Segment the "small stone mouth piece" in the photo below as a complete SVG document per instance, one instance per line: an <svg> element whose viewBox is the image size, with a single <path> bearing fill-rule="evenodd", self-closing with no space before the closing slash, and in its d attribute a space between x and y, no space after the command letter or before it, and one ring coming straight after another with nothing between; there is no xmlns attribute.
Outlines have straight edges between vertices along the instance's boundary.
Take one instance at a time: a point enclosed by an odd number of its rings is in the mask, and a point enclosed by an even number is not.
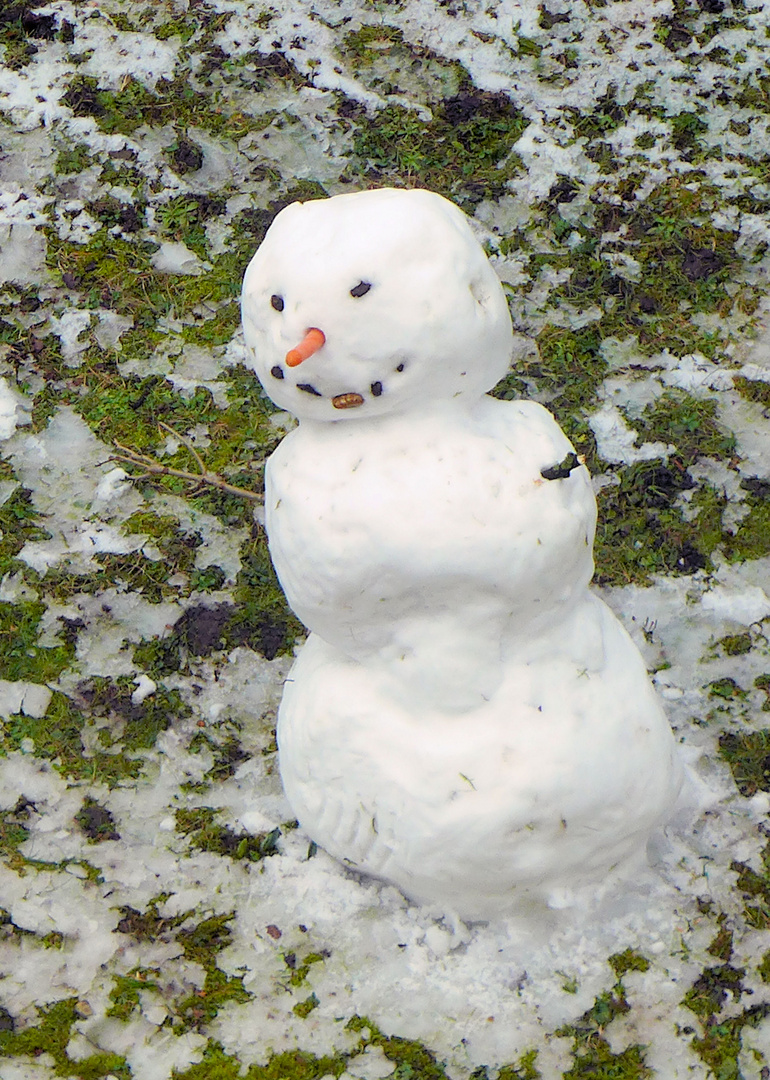
<svg viewBox="0 0 770 1080"><path fill-rule="evenodd" d="M358 407L364 403L364 399L362 395L354 392L349 392L334 396L331 400L334 407L338 409L346 409Z"/></svg>

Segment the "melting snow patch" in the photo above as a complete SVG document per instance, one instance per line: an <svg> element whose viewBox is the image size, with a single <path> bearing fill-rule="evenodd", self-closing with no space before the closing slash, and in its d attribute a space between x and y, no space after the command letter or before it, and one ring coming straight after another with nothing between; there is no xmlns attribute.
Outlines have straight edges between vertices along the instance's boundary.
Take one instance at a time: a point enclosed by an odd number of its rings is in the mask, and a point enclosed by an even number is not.
<svg viewBox="0 0 770 1080"><path fill-rule="evenodd" d="M204 262L182 242L163 242L151 258L151 263L156 270L163 273L192 276L197 276L212 268L209 264Z"/></svg>
<svg viewBox="0 0 770 1080"><path fill-rule="evenodd" d="M770 615L770 600L764 590L756 586L739 591L722 586L716 586L702 596L701 602L703 609L722 619L729 619L746 626L761 622Z"/></svg>
<svg viewBox="0 0 770 1080"><path fill-rule="evenodd" d="M659 442L643 444L637 447L638 434L626 422L619 409L610 403L604 403L600 409L588 417L588 423L596 438L599 457L612 464L628 464L655 459L666 459L675 448Z"/></svg>
<svg viewBox="0 0 770 1080"><path fill-rule="evenodd" d="M30 423L30 417L31 403L11 387L5 378L0 378L0 440L8 439L13 435L17 427Z"/></svg>
<svg viewBox="0 0 770 1080"><path fill-rule="evenodd" d="M52 697L52 692L48 687L37 684L21 681L10 681L0 680L0 716L7 718L17 714L39 719L45 716Z"/></svg>

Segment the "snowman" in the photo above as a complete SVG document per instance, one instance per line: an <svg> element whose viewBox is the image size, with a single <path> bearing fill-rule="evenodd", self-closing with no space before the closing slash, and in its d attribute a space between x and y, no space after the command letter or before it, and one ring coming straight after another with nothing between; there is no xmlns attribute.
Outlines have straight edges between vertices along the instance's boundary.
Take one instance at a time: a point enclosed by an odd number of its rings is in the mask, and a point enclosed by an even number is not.
<svg viewBox="0 0 770 1080"><path fill-rule="evenodd" d="M265 509L271 556L290 605L310 631L287 680L278 719L279 761L286 796L302 826L318 844L349 866L397 886L408 897L472 919L486 919L535 907L563 905L636 866L651 834L670 813L682 780L674 740L635 645L606 605L589 590L596 508L588 473L551 415L536 402L495 400L487 393L508 370L513 334L503 289L461 210L426 190L380 189L290 205L277 216L245 273L242 302L245 341L256 372L271 400L300 420L267 462Z"/></svg>

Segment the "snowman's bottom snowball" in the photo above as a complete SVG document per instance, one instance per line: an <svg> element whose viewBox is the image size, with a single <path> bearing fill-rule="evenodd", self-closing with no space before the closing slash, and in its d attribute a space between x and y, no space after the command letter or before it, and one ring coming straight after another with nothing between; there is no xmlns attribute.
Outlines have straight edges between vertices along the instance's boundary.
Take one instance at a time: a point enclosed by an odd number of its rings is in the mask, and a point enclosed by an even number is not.
<svg viewBox="0 0 770 1080"><path fill-rule="evenodd" d="M450 714L422 709L411 712L388 691L396 673L352 661L313 634L304 646L287 681L278 721L280 768L286 794L302 826L317 843L343 862L398 886L411 899L441 905L467 919L483 919L560 901L558 897L605 886L608 876L637 860L651 833L669 814L681 785L681 769L670 727L652 688L637 649L609 609L595 597L587 595L579 621L596 642L591 665L575 664L556 630L550 655L541 645L529 660L508 662L500 691L480 708Z"/></svg>

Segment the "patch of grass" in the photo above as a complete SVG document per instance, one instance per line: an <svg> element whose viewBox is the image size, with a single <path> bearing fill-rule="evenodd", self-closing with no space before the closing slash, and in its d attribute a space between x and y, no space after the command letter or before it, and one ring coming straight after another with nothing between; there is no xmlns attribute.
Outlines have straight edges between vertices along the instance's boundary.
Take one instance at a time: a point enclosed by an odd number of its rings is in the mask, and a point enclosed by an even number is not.
<svg viewBox="0 0 770 1080"><path fill-rule="evenodd" d="M658 441L676 446L677 468L688 468L702 457L724 458L732 455L736 447L735 437L721 428L716 420L716 403L709 399L697 398L683 391L668 391L645 409L640 418L634 421L635 428L639 431L640 441Z"/></svg>
<svg viewBox="0 0 770 1080"><path fill-rule="evenodd" d="M7 0L0 8L0 33L4 47L3 65L10 70L17 71L26 66L38 52L38 46L34 44L35 39L42 40L51 40L57 37L54 15L48 14L38 14L32 5Z"/></svg>
<svg viewBox="0 0 770 1080"><path fill-rule="evenodd" d="M139 705L133 705L130 699L134 686L130 676L113 681L105 678L94 678L79 689L76 702L58 691L54 693L45 717L38 719L21 715L14 716L5 724L0 752L21 748L25 739L32 739L36 756L50 760L63 775L85 780L97 779L111 786L138 777L144 765L142 752L153 747L158 734L176 719L189 715L190 710L182 701L177 690L167 691L162 686ZM105 751L85 754L82 736L84 725L93 717L108 717L111 722L102 732Z"/></svg>
<svg viewBox="0 0 770 1080"><path fill-rule="evenodd" d="M46 606L36 600L19 603L0 603L0 669L3 673L3 678L12 681L27 681L39 684L45 684L54 680L71 663L74 656L73 645L62 645L43 647L38 645L38 628Z"/></svg>
<svg viewBox="0 0 770 1080"><path fill-rule="evenodd" d="M348 33L339 47L351 72L380 95L401 94L416 102L426 101L434 105L455 96L468 85L467 73L459 63L448 60L422 43L407 41L399 28L381 22L367 23ZM343 118L363 114L363 109L356 103L346 100L337 109Z"/></svg>
<svg viewBox="0 0 770 1080"><path fill-rule="evenodd" d="M707 484L697 491L691 504L701 510L695 520L685 521L674 502L680 493L695 486L683 469L653 461L639 463L620 470L620 485L604 487L598 494L599 514L595 549L596 579L601 584L649 583L653 575L662 573L689 574L709 566L711 554L723 540L721 517L726 500Z"/></svg>
<svg viewBox="0 0 770 1080"><path fill-rule="evenodd" d="M742 895L744 903L744 917L748 925L754 929L770 930L770 853L766 845L761 854L761 868L758 873L746 863L735 861L731 863L731 869L738 875L736 887Z"/></svg>
<svg viewBox="0 0 770 1080"><path fill-rule="evenodd" d="M702 1025L702 1036L694 1038L691 1043L692 1047L709 1068L712 1075L722 1080L740 1080L745 1075L741 1070L739 1059L741 1048L741 1031L746 1026L757 1027L766 1016L770 1010L765 1004L750 1008L737 1016L724 1019L717 1023L713 1022Z"/></svg>
<svg viewBox="0 0 770 1080"><path fill-rule="evenodd" d="M68 175L82 173L94 163L96 159L92 156L90 146L86 143L77 143L72 145L62 146L58 151L54 172L58 175Z"/></svg>
<svg viewBox="0 0 770 1080"><path fill-rule="evenodd" d="M144 941L169 940L172 933L179 926L190 916L190 912L174 916L161 916L158 909L161 903L168 899L168 894L162 894L150 901L145 912L141 912L129 906L124 906L119 909L122 917L117 926L117 932L128 935L140 942Z"/></svg>
<svg viewBox="0 0 770 1080"><path fill-rule="evenodd" d="M770 407L770 383L757 380L751 380L739 375L733 376L733 383L735 388L744 399L757 403L765 407Z"/></svg>
<svg viewBox="0 0 770 1080"><path fill-rule="evenodd" d="M528 239L518 233L500 240L503 254L519 248L529 253L528 273L533 284L543 269L571 271L569 278L550 292L550 304L563 300L583 311L593 307L601 312L599 320L583 330L597 337L627 337L632 328L642 352L649 354L659 351L663 342L675 353L702 352L710 358L719 344L718 335L705 333L692 318L692 312L727 314L735 307L753 303L744 288L736 293L731 287L742 258L736 247L737 234L713 226L713 211L723 203L719 192L699 176L696 183L688 173L687 182L674 176L659 185L643 200L637 199L634 178L623 179L610 200L594 199L592 214L573 222L565 222L559 209L564 202L571 202L579 192L563 177L555 182L547 198L538 205L538 226ZM637 267L636 275L624 275L613 264L613 256L633 258ZM566 246L563 241L572 232L578 241ZM608 124L620 119L599 111Z"/></svg>
<svg viewBox="0 0 770 1080"><path fill-rule="evenodd" d="M102 806L88 795L84 800L82 808L75 816L76 821L91 843L98 843L110 840L116 840L121 839L115 828L115 823L111 812Z"/></svg>
<svg viewBox="0 0 770 1080"><path fill-rule="evenodd" d="M519 159L509 153L528 122L506 95L487 93L473 90L447 100L434 110L434 117L426 122L416 112L391 104L372 117L357 117L354 138L354 153L366 166L368 177L387 180L401 186L424 186L448 196L466 207L472 207L484 198L494 198L504 193L506 181L518 173L521 167Z"/></svg>
<svg viewBox="0 0 770 1080"><path fill-rule="evenodd" d="M762 711L770 711L770 673L764 673L754 679L754 687L764 692L765 696L765 700L762 704Z"/></svg>
<svg viewBox="0 0 770 1080"><path fill-rule="evenodd" d="M30 831L27 825L31 813L35 808L35 804L21 795L14 807L0 812L0 854L9 868L22 873L27 860L19 851L20 846L29 838ZM0 909L0 925L4 927L10 926L21 934L32 933L15 927L10 916L4 909Z"/></svg>
<svg viewBox="0 0 770 1080"><path fill-rule="evenodd" d="M50 534L41 527L41 519L32 503L31 494L27 489L18 486L0 508L0 578L13 569L22 569L23 564L13 562L26 543L41 540L50 539Z"/></svg>
<svg viewBox="0 0 770 1080"><path fill-rule="evenodd" d="M748 515L741 519L736 528L734 535L725 539L724 550L728 559L732 562L759 559L770 554L770 502L761 496L750 496L745 500L750 509Z"/></svg>
<svg viewBox="0 0 770 1080"><path fill-rule="evenodd" d="M600 349L601 339L595 327L590 326L577 330L548 326L538 336L539 359L529 362L525 367L509 373L493 390L493 396L505 400L518 398L523 392L522 375L536 383L538 390L549 393L548 408L582 452L588 446L593 445L593 437L585 424L584 415L595 401L597 391L606 376L607 366Z"/></svg>
<svg viewBox="0 0 770 1080"><path fill-rule="evenodd" d="M159 207L156 214L161 236L183 242L204 260L208 255L208 242L204 225L224 209L224 200L219 200L206 195L183 194L170 199ZM179 158L186 146L188 157L194 165L193 143L178 142L174 149L169 148L170 153Z"/></svg>
<svg viewBox="0 0 770 1080"><path fill-rule="evenodd" d="M736 785L743 796L750 798L759 791L770 791L770 730L724 732L719 739L719 754L730 766Z"/></svg>
<svg viewBox="0 0 770 1080"><path fill-rule="evenodd" d="M764 954L760 963L757 967L757 971L763 982L770 983L770 950Z"/></svg>
<svg viewBox="0 0 770 1080"><path fill-rule="evenodd" d="M227 629L226 639L229 647L244 644L256 649L269 660L277 655L291 653L296 642L304 633L304 628L288 607L271 562L265 536L260 532L249 541L241 553L242 567L237 578L234 595L236 605L233 619Z"/></svg>
<svg viewBox="0 0 770 1080"><path fill-rule="evenodd" d="M133 753L153 748L159 734L176 722L180 722L191 715L191 709L184 703L178 690L167 690L162 684L141 702L136 704L131 700L135 687L132 676L122 676L115 679L103 677L93 677L78 687L78 693L90 717L106 718L110 720L111 738L126 751Z"/></svg>
<svg viewBox="0 0 770 1080"><path fill-rule="evenodd" d="M258 118L250 117L240 112L222 109L216 96L197 91L185 71L181 71L171 79L160 78L154 92L132 77L123 80L118 91L101 88L96 78L77 74L72 80L62 100L77 116L93 118L101 130L108 134L132 135L142 125L158 127L173 124L183 130L190 126L202 127L223 138L237 141L253 130L260 130L262 126Z"/></svg>

